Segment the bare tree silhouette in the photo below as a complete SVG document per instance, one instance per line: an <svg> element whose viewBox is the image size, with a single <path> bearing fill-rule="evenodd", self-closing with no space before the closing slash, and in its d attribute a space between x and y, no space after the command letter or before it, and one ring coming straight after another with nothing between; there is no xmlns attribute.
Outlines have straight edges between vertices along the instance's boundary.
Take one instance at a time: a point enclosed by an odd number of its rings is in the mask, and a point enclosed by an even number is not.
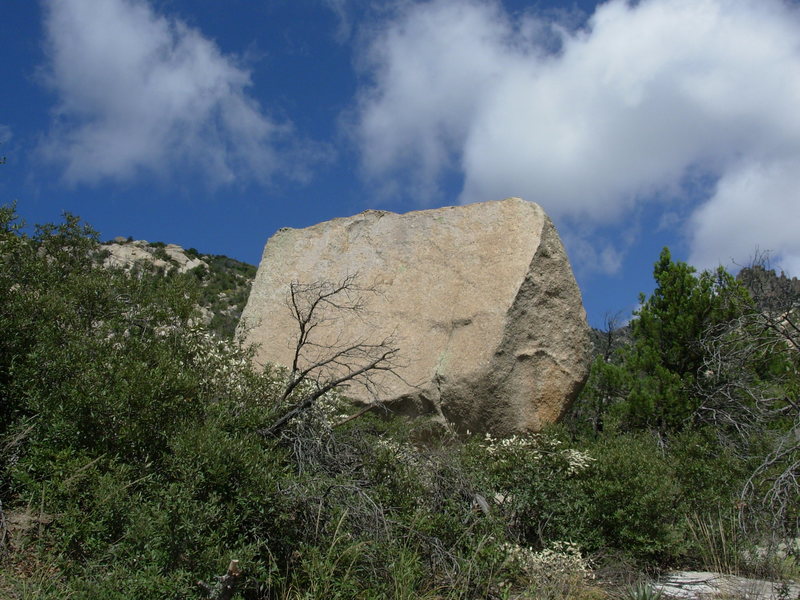
<svg viewBox="0 0 800 600"><path fill-rule="evenodd" d="M364 386L374 399L373 403L352 417L360 416L379 402L382 379L388 374L397 377L398 349L393 335L375 340L356 336L337 325L343 323L346 317L363 320L368 316L367 303L368 296L380 293L376 286L361 286L356 273L335 282L291 283L286 305L298 327L292 362L287 383L280 399L281 404L288 402L293 394L303 390L300 400L270 426L259 432L266 436L275 436L294 418L308 410L327 392L352 385Z"/></svg>

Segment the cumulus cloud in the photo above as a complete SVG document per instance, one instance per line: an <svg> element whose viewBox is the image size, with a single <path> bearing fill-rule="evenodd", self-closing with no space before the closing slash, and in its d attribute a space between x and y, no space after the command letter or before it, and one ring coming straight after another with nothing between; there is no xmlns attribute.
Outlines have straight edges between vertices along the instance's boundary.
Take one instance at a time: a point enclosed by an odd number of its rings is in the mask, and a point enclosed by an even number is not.
<svg viewBox="0 0 800 600"><path fill-rule="evenodd" d="M430 194L434 192L439 176L459 157L489 87L495 84L501 64L515 57L505 46L504 38L512 27L498 7L490 4L454 2L436 2L413 7L385 30L380 31L365 60L365 67L375 84L362 92L357 135L362 151L364 167L369 175L380 178L399 168L412 167L417 184L417 193Z"/></svg>
<svg viewBox="0 0 800 600"><path fill-rule="evenodd" d="M474 0L434 0L407 5L371 42L364 65L365 85L359 99L355 136L363 155L362 167L367 178L419 182L410 193L432 198L445 177L462 177L461 203L516 195L540 202L559 221L604 226L626 217L640 203L691 197L697 203L693 180L699 175L719 183L691 217L689 235L693 258L703 265L753 252L749 242L771 245L787 264L800 264L800 245L782 233L780 212L800 204L789 174L800 162L800 121L795 117L800 100L800 11L782 0L613 0L601 5L579 29L529 14L510 16L498 2ZM618 268L621 259L612 247L599 251L605 271ZM751 233L743 236L738 228L746 225Z"/></svg>
<svg viewBox="0 0 800 600"><path fill-rule="evenodd" d="M579 269L579 273L590 272L594 271L609 274L617 273L622 268L623 252L609 243L590 242L587 236L567 230L562 233L563 242L570 251L571 259Z"/></svg>
<svg viewBox="0 0 800 600"><path fill-rule="evenodd" d="M759 251L770 253L772 265L794 275L800 275L800 236L797 229L800 224L800 184L797 177L800 172L800 155L789 158L749 163L727 173L721 178L713 197L696 211L691 219L691 254L688 261L700 267L710 268L731 263L746 264Z"/></svg>
<svg viewBox="0 0 800 600"><path fill-rule="evenodd" d="M201 169L213 183L227 183L239 178L267 181L282 164L275 145L287 141L292 127L269 118L248 92L250 73L198 31L180 21L156 14L145 0L48 0L45 4L45 26L48 61L43 78L59 98L52 129L42 148L45 155L63 165L66 181L92 183L105 179L128 179L145 171L166 175L176 168Z"/></svg>

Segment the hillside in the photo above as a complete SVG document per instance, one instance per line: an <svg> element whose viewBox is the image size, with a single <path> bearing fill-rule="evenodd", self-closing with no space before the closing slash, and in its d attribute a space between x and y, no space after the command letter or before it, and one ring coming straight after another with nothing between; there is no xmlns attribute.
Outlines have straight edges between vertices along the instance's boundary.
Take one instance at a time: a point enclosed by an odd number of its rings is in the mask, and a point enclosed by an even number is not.
<svg viewBox="0 0 800 600"><path fill-rule="evenodd" d="M192 273L200 283L199 307L203 316L203 323L222 338L231 338L248 298L256 270L255 266L222 255L204 254L193 248L184 249L180 245L118 237L101 245L101 256L104 266L128 269L144 263L164 272Z"/></svg>
<svg viewBox="0 0 800 600"><path fill-rule="evenodd" d="M755 265L741 269L736 278L746 287L752 296L759 310L775 313L784 312L796 307L800 299L800 281L795 277L787 277L784 272L777 274L775 270L763 265Z"/></svg>
<svg viewBox="0 0 800 600"><path fill-rule="evenodd" d="M795 555L785 552L800 530L798 506L800 342L792 315L766 322L742 286L727 273L700 273L663 250L653 271L657 286L631 324L626 351L597 359L574 415L563 424L536 435L458 437L451 428L354 408L337 394L329 379L252 364L253 352L209 332L197 319L197 304L222 308L232 319L252 266L164 244L118 240L101 246L93 230L69 214L64 223L38 227L29 235L17 222L13 208L0 208L0 597L12 599L227 600L384 600L610 600L655 597L648 578L669 569L714 570L781 581L782 599L796 595L790 580L799 578Z"/></svg>

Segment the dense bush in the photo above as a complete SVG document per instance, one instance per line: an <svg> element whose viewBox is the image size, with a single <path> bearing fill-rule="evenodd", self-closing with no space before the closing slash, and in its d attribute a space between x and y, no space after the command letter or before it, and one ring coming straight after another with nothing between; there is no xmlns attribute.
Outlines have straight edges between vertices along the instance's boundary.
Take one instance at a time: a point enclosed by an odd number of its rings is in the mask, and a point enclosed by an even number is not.
<svg viewBox="0 0 800 600"><path fill-rule="evenodd" d="M683 403L642 412L641 430L625 408L630 381L595 372L585 397L599 398L604 427L559 429L532 436L459 440L445 425L406 421L368 414L341 424L350 407L331 391L273 435L263 433L313 388L308 381L282 402L288 374L276 369L254 370L249 352L195 324L195 306L203 288L195 274L153 273L144 268L127 272L99 268L97 234L73 216L25 235L8 207L0 209L0 502L0 594L13 598L198 598L206 595L196 581L212 582L236 558L244 574L238 588L240 598L499 598L521 593L540 598L580 597L590 576L588 558L612 554L641 565L667 566L683 560L707 561L702 533L711 516L733 514L741 483L752 467L708 429L691 427L663 434L651 424L684 422Z"/></svg>
<svg viewBox="0 0 800 600"><path fill-rule="evenodd" d="M297 418L276 440L260 434L275 418L285 377L279 372L254 372L248 353L192 324L198 281L190 275L99 269L97 235L73 216L25 236L15 224L12 209L2 209L1 236L0 392L2 396L2 511L39 524L14 533L5 574L25 567L33 573L54 574L37 592L55 597L188 598L201 595L194 581L223 574L230 558L239 559L246 576L241 588L245 598L259 598L284 594L318 598L395 595L403 587L409 598L444 584L463 590L487 589L504 556L491 538L494 522L471 511L469 474L445 453L421 453L404 438L393 436L380 420L364 419L335 432L331 427L331 411L322 406ZM337 404L335 396L322 403Z"/></svg>
<svg viewBox="0 0 800 600"><path fill-rule="evenodd" d="M542 548L551 542L564 541L582 541L588 508L580 477L593 467L594 458L586 453L567 447L558 436L543 435L495 439L488 435L482 443L474 445L473 452L476 472L485 474L487 488L491 490L508 526L512 539L524 545Z"/></svg>
<svg viewBox="0 0 800 600"><path fill-rule="evenodd" d="M619 351L619 368L607 364L604 379L618 390L619 405L615 408L629 428L652 428L662 433L677 431L694 425L699 418L700 397L697 392L697 378L704 372L706 356L703 341L710 331L721 324L738 318L752 307L752 302L745 288L723 269L698 273L688 264L672 260L669 250L665 247L654 267L655 290L650 296L640 295L641 306L630 323L632 342Z"/></svg>
<svg viewBox="0 0 800 600"><path fill-rule="evenodd" d="M658 564L673 564L682 549L685 508L681 500L681 490L673 461L660 450L656 439L649 433L608 436L593 445L591 451L596 461L583 483L588 499L589 540L594 539L593 549L607 548L621 550L641 561Z"/></svg>
<svg viewBox="0 0 800 600"><path fill-rule="evenodd" d="M554 543L571 542L588 552L613 551L642 564L669 564L679 557L683 549L686 508L674 461L659 448L656 439L648 433L615 435L585 442L579 447L566 443L563 434L556 430L546 434L497 440L489 438L478 446L479 463L475 470L488 478L487 488L494 491L511 538L522 545L543 549Z"/></svg>
<svg viewBox="0 0 800 600"><path fill-rule="evenodd" d="M740 546L770 545L774 536L797 537L800 488L797 483L800 448L795 432L800 421L796 402L800 370L796 287L788 285L777 312L768 312L762 298L751 296L747 288L722 269L698 273L688 264L673 261L665 248L654 268L656 288L651 296L640 296L641 307L627 327L608 331L603 339L607 342L594 362L588 383L571 413L567 427L577 439L589 440L600 465L602 453L619 443L619 463L625 463L635 448L652 466L662 464L663 472L653 471L653 483L669 484L689 520L682 526L669 511L657 522L660 528L673 519L672 532L648 530L643 521L634 528L654 545L655 555L709 555L697 545L709 545L712 537L736 540ZM646 431L658 441L658 454L640 447ZM625 518L626 525L635 524L636 518ZM684 543L667 542L684 537ZM775 306L775 293L768 306ZM647 490L640 486L639 497Z"/></svg>

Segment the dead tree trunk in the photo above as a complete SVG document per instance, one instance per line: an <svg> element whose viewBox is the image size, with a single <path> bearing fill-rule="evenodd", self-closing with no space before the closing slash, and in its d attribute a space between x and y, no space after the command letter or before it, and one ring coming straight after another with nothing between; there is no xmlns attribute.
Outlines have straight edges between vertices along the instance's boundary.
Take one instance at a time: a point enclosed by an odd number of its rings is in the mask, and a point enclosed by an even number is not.
<svg viewBox="0 0 800 600"><path fill-rule="evenodd" d="M236 588L243 574L239 567L239 560L231 560L225 575L217 577L218 580L216 584L210 585L202 581L198 581L197 585L204 589L209 600L230 600L236 592Z"/></svg>

